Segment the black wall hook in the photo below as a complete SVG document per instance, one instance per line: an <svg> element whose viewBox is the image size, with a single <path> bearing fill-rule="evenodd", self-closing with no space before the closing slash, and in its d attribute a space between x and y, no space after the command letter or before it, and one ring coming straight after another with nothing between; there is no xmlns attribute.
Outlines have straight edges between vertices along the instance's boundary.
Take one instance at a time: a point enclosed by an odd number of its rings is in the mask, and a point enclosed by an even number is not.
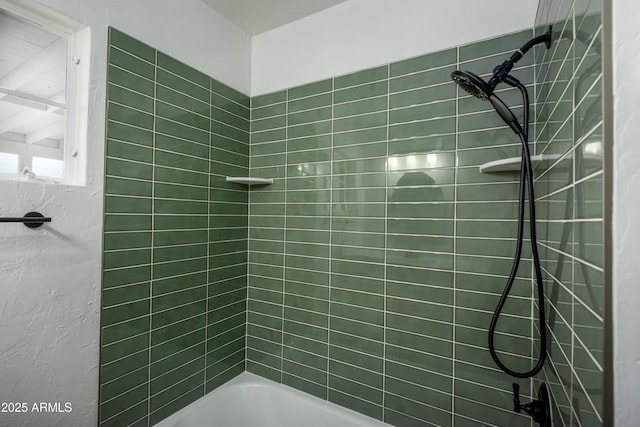
<svg viewBox="0 0 640 427"><path fill-rule="evenodd" d="M28 212L22 217L0 217L0 223L23 223L26 227L31 228L37 228L41 226L46 222L51 222L51 217L45 217L38 212Z"/></svg>

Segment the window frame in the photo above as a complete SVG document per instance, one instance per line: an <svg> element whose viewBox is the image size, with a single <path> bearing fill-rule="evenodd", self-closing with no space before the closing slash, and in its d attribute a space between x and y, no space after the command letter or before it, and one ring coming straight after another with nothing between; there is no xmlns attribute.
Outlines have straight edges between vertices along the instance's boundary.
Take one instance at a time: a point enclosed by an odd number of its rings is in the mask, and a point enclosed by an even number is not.
<svg viewBox="0 0 640 427"><path fill-rule="evenodd" d="M65 38L67 42L67 59L65 130L62 159L64 163L64 174L62 178L36 177L38 182L58 183L83 186L86 182L87 144L90 71L90 55L91 35L89 27L52 9L32 0L0 0L0 8L18 18ZM29 180L34 178L29 174L23 174L20 170L16 176L9 174L1 174L0 179L7 179Z"/></svg>

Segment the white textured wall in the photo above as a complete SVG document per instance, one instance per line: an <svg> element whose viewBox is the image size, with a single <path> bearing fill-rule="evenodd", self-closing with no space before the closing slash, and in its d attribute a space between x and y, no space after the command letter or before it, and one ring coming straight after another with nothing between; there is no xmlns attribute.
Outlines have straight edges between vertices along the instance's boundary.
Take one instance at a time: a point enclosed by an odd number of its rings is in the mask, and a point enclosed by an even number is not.
<svg viewBox="0 0 640 427"><path fill-rule="evenodd" d="M351 0L279 28L255 36L252 40L252 60L251 95L258 95L339 75L511 32L533 27L538 0L459 0L453 1L431 0Z"/></svg>
<svg viewBox="0 0 640 427"><path fill-rule="evenodd" d="M52 223L34 231L19 224L0 224L0 402L26 402L31 407L32 402L71 402L73 412L60 414L14 414L0 413L0 426L93 426L97 422L99 327L103 193L107 26L112 25L245 93L249 93L250 59L250 38L197 0L42 0L42 2L91 27L92 35L91 83L88 140L88 174L86 187L0 181L0 216L21 216L32 209L54 218Z"/></svg>
<svg viewBox="0 0 640 427"><path fill-rule="evenodd" d="M637 75L640 68L640 12L637 0L613 0L612 28L613 36L614 146L613 163L614 186L612 223L613 231L613 313L615 418L617 427L636 426L640 421L640 408L638 404L640 393L640 343L638 329L640 322L640 199L640 129L637 124L640 111L640 80Z"/></svg>

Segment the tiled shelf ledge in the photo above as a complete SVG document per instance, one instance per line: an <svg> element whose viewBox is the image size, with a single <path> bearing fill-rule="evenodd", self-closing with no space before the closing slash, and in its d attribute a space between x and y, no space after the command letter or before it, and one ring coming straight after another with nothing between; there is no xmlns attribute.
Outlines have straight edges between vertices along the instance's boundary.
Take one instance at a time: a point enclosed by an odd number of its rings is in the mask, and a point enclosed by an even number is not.
<svg viewBox="0 0 640 427"><path fill-rule="evenodd" d="M510 158L500 159L482 164L479 168L480 172L484 173L503 172L508 172L519 171L521 168L521 157L512 157ZM554 154L549 155L544 154L531 156L531 162L533 167L542 162L555 162L562 157L560 156L562 155ZM588 154L584 156L585 165L588 170L590 163L595 167L601 164L602 158L597 155ZM572 160L572 156L568 155L563 158L559 166Z"/></svg>
<svg viewBox="0 0 640 427"><path fill-rule="evenodd" d="M257 185L267 185L273 183L273 179L260 178L250 177L226 177L226 181L250 186Z"/></svg>

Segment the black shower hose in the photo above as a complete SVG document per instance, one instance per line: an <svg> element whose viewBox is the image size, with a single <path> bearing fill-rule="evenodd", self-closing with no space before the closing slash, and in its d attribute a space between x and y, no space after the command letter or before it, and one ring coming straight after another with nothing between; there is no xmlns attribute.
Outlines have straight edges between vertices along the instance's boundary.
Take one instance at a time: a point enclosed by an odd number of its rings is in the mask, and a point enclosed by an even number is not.
<svg viewBox="0 0 640 427"><path fill-rule="evenodd" d="M529 99L526 87L516 80L514 83L507 82L521 91L523 97L524 127L518 132L522 145L521 169L519 191L519 203L517 237L517 242L513 265L506 284L492 317L488 335L488 345L491 356L496 364L506 373L517 378L528 378L537 374L542 368L546 359L547 347L545 312L545 300L539 256L537 248L535 204L533 173L528 142L529 114ZM536 364L531 370L524 372L515 371L507 367L499 358L496 352L494 342L496 326L513 284L516 277L521 258L523 241L525 193L529 195L529 211L530 241L537 288L540 340L540 350Z"/></svg>

